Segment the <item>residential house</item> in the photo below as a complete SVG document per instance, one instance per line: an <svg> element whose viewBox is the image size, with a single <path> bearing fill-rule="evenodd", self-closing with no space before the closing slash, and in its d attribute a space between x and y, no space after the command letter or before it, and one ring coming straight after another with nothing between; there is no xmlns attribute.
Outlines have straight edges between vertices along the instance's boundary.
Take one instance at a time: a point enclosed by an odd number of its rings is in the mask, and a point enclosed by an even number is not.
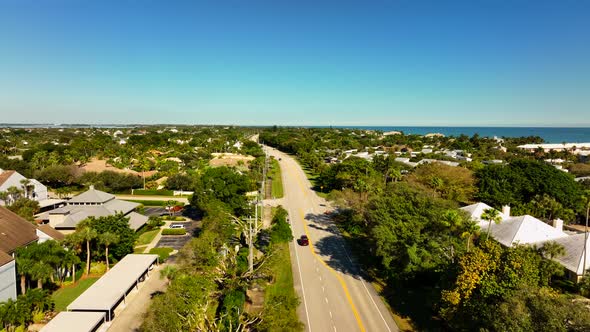
<svg viewBox="0 0 590 332"><path fill-rule="evenodd" d="M41 201L47 199L47 193L48 195L47 187L38 181L34 179L28 179L19 173L13 170L4 170L0 169L0 192L5 192L11 187L15 187L23 191L23 193L26 193L26 197L37 201ZM28 180L29 182L25 189L23 182L24 180ZM0 200L0 205L5 205L6 202Z"/></svg>
<svg viewBox="0 0 590 332"><path fill-rule="evenodd" d="M17 248L22 247L37 241L38 237L36 233L36 227L28 221L17 215L4 207L0 207L0 303L9 299L16 299L17 290L16 269L14 255Z"/></svg>
<svg viewBox="0 0 590 332"><path fill-rule="evenodd" d="M583 233L574 234L563 232L563 221L559 219L553 221L552 226L529 215L519 216L510 216L510 211L509 207L505 206L501 214L502 221L498 224L492 222L490 230L491 236L504 246L510 247L519 244L528 244L541 246L546 242L553 241L562 245L565 250L565 255L553 258L566 269L568 277L572 280L578 282L583 275L584 268L590 268L590 237L586 237ZM482 232L486 232L488 228L489 222L480 218L485 210L492 208L484 203L477 203L461 208L481 227Z"/></svg>
<svg viewBox="0 0 590 332"><path fill-rule="evenodd" d="M129 218L129 225L133 230L137 230L147 222L148 217L134 211L141 205L137 203L117 199L114 195L101 191L97 190L91 185L89 190L74 197L68 201L66 201L64 206L37 215L36 218L43 221L59 231L65 234L73 232L78 224L89 217L100 217L111 216L120 213Z"/></svg>

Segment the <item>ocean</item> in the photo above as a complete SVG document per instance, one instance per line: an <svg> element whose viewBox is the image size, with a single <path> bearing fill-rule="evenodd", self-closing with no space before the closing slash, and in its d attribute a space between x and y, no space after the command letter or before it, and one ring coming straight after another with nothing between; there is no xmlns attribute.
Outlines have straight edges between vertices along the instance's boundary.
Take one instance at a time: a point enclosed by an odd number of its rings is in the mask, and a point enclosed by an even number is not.
<svg viewBox="0 0 590 332"><path fill-rule="evenodd" d="M397 127L373 126L334 126L331 128L342 128L386 131L401 131L406 134L415 134L422 135L430 133L440 133L446 136L458 136L462 134L472 136L477 133L479 136L488 137L516 137L539 136L547 143L583 143L590 142L590 128L570 127L569 128L563 127L439 127L417 126L401 126Z"/></svg>

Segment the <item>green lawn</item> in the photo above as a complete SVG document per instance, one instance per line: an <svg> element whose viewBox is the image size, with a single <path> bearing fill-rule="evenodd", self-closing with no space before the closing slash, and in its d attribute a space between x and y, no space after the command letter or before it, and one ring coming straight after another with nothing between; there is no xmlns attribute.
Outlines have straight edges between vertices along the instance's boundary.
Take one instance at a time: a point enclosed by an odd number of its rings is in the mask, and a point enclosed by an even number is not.
<svg viewBox="0 0 590 332"><path fill-rule="evenodd" d="M272 188L271 190L273 199L274 198L282 198L284 194L283 193L283 187L280 167L278 161L273 159L271 165L270 175L272 180Z"/></svg>
<svg viewBox="0 0 590 332"><path fill-rule="evenodd" d="M149 245L156 236L160 230L161 229L156 229L149 231L145 232L139 236L135 244L137 246Z"/></svg>
<svg viewBox="0 0 590 332"><path fill-rule="evenodd" d="M99 277L91 277L78 281L76 285L60 289L56 291L52 294L52 298L55 303L55 310L58 312L66 310L67 306L77 298L81 294L99 279Z"/></svg>
<svg viewBox="0 0 590 332"><path fill-rule="evenodd" d="M291 331L299 331L303 330L296 311L299 300L294 290L290 256L289 253L289 248L287 243L279 243L274 249L273 257L270 259L269 266L274 282L266 287L265 293L265 310L264 317L272 330Z"/></svg>
<svg viewBox="0 0 590 332"><path fill-rule="evenodd" d="M143 245L145 246L138 246L134 247L134 252L132 253L136 254L139 254L144 253L144 252L147 247L147 245Z"/></svg>

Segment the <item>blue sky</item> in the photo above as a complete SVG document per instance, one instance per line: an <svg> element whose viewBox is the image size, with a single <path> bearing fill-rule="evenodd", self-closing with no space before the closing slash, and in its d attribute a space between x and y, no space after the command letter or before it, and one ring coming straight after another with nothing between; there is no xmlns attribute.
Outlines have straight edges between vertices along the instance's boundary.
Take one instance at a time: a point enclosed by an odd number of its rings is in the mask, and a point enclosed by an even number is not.
<svg viewBox="0 0 590 332"><path fill-rule="evenodd" d="M158 1L0 0L0 122L48 123L160 123L270 125L484 125L590 126L590 1L557 0L421 1L318 1L255 1Z"/></svg>

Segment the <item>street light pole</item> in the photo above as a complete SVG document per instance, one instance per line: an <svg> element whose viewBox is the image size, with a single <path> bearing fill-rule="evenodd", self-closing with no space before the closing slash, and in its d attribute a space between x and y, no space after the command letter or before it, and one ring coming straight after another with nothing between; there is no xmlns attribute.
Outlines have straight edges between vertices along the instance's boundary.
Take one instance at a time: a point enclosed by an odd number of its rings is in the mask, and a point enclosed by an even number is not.
<svg viewBox="0 0 590 332"><path fill-rule="evenodd" d="M584 250L583 255L584 259L583 264L583 272L582 276L584 276L586 272L587 249L588 233L588 219L590 211L590 199L589 197L587 204L587 210L585 223L585 227L584 246Z"/></svg>

